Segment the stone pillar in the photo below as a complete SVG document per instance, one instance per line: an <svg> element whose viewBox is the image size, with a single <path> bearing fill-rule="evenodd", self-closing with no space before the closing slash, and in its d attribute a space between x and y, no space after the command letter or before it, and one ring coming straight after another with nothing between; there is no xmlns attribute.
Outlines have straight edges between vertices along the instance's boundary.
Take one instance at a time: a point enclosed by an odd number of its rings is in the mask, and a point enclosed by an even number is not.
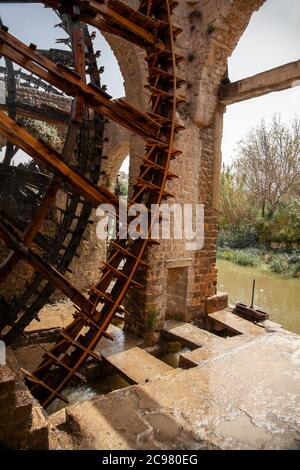
<svg viewBox="0 0 300 470"><path fill-rule="evenodd" d="M184 29L177 41L177 53L184 55L185 61L179 66L178 75L188 80L185 89L179 90L179 94L185 94L186 102L178 109L178 119L186 128L177 138L174 145L184 152L171 166L171 171L178 175L179 179L169 183L167 188L175 196L169 203L204 205L204 246L193 251L188 251L184 240L166 240L148 251L148 269L141 273L139 281L145 285L143 292L132 290L127 298L126 307L131 313L126 322L127 329L141 335L150 336L155 342L166 318L204 323L207 313L225 308L227 304L227 296L217 291L216 245L220 171L221 167L221 145L224 108L219 107L218 100L219 87L226 72L228 59L249 22L253 12L263 4L263 0L234 0L227 2L221 0L181 1L175 12L174 22Z"/></svg>

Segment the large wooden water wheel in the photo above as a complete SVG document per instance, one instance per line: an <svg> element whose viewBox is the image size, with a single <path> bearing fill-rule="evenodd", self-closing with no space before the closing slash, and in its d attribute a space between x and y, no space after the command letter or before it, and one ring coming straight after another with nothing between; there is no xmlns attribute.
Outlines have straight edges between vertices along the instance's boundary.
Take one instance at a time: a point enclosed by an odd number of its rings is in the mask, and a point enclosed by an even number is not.
<svg viewBox="0 0 300 470"><path fill-rule="evenodd" d="M103 186L97 186L101 169L104 123L106 118L111 119L138 135L146 141L146 151L129 205L142 202L154 219L152 204L158 204L169 195L165 189L166 182L175 176L169 171L170 161L181 153L174 145L174 138L180 127L176 121L176 110L182 99L178 94L178 89L184 82L176 76L177 64L183 59L175 53L175 40L181 30L172 22L172 11L179 4L173 0L140 0L138 11L117 0L94 1L90 0L60 1L53 0L41 2L56 10L61 19L62 25L69 35L72 53L68 59L67 54L50 51L39 51L34 44L26 45L10 34L4 25L0 31L0 52L5 58L6 64L4 72L7 88L6 110L0 111L0 134L7 140L6 153L0 172L0 178L5 182L13 179L18 184L1 184L1 209L0 236L11 252L0 267L0 282L5 283L20 261L24 260L36 271L21 295L9 303L4 297L0 323L3 340L9 341L22 331L36 316L56 287L74 302L73 320L59 335L55 344L45 353L42 363L27 377L28 387L45 408L56 398L68 402L61 392L71 379L82 380L79 371L88 357L101 358L93 351L103 336L112 339L106 330L114 317L120 310L125 295L131 287L143 288L134 278L139 270L145 267L145 256L148 245L152 243L151 238L131 240L118 239L111 244L107 259L102 266L102 273L87 297L80 292L63 276L84 234L92 207L104 202L118 207L117 198ZM122 99L113 100L101 87L96 57L87 25L120 37L144 49L148 66L148 87L151 96L149 110L145 115ZM68 116L56 109L41 108L39 117L36 109L26 109L26 117L42 120L64 119L69 127L62 151L58 152L32 134L17 118L25 113L18 99L15 65L22 67L17 73L26 77L30 86L35 86L73 97L72 108ZM52 236L44 236L43 225L51 216L58 190L66 193L66 208L59 208L63 214ZM36 163L25 169L17 169L10 164L17 148L23 149ZM23 205L24 211L9 211L4 203L9 197L12 206ZM91 80L87 84L87 69Z"/></svg>

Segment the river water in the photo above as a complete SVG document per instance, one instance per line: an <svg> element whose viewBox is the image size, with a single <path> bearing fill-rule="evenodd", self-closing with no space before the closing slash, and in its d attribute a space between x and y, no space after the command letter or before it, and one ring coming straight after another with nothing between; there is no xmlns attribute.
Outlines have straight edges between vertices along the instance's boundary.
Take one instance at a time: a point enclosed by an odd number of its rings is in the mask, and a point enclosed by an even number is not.
<svg viewBox="0 0 300 470"><path fill-rule="evenodd" d="M217 264L218 268L218 290L229 293L229 303L234 304L239 301L250 306L251 300L253 279L256 279L255 305L270 314L270 320L279 323L287 330L300 334L300 279L288 278L257 268L240 266L225 260L218 260Z"/></svg>

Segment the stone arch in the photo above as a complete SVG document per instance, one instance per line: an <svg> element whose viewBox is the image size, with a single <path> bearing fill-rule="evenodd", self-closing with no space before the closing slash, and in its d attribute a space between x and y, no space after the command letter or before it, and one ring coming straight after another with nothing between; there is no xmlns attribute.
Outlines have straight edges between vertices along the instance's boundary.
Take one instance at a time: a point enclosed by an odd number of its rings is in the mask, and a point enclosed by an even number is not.
<svg viewBox="0 0 300 470"><path fill-rule="evenodd" d="M105 125L105 137L107 141L104 148L104 153L107 157L107 159L103 161L102 166L103 175L101 183L106 185L110 189L114 191L116 181L120 167L130 153L130 142L131 134L128 130L111 121Z"/></svg>
<svg viewBox="0 0 300 470"><path fill-rule="evenodd" d="M188 104L190 110L190 116L198 126L206 126L211 125L218 102L218 90L227 68L227 62L249 22L253 13L261 7L266 0L234 0L227 2L218 0L214 2L184 1L176 11L179 23L181 16L185 17L184 32L189 35L185 41L189 41L186 71L191 100Z"/></svg>

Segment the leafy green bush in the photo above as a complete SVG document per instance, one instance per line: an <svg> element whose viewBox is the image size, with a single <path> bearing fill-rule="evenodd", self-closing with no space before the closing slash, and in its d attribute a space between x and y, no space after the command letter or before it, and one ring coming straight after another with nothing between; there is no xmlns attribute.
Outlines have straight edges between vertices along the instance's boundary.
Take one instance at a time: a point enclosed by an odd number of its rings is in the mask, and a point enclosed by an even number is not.
<svg viewBox="0 0 300 470"><path fill-rule="evenodd" d="M282 274L287 272L288 270L289 272L290 266L288 261L288 257L284 255L277 255L276 257L275 255L269 265L271 271Z"/></svg>
<svg viewBox="0 0 300 470"><path fill-rule="evenodd" d="M262 259L260 254L259 254L258 250L254 250L248 249L242 250L222 249L218 249L218 257L232 262L243 266L247 266L258 267L262 263Z"/></svg>
<svg viewBox="0 0 300 470"><path fill-rule="evenodd" d="M257 226L261 242L268 244L275 242L290 244L300 242L300 198L295 196L290 196L283 201L280 206L271 219L267 220L258 220Z"/></svg>
<svg viewBox="0 0 300 470"><path fill-rule="evenodd" d="M264 249L252 248L237 250L229 248L218 248L218 258L226 260L242 266L260 267L265 266L271 271L278 274L281 274L293 277L300 277L300 250L289 252L282 252L278 253L273 251L265 251Z"/></svg>
<svg viewBox="0 0 300 470"><path fill-rule="evenodd" d="M245 248L252 247L257 245L259 241L259 237L255 225L245 224L241 224L239 225L230 225L225 228L227 229L221 228L218 234L218 238L217 242L219 247L240 248Z"/></svg>
<svg viewBox="0 0 300 470"><path fill-rule="evenodd" d="M270 270L276 273L285 274L294 277L300 277L300 251L289 253L272 253L271 258L269 265Z"/></svg>
<svg viewBox="0 0 300 470"><path fill-rule="evenodd" d="M40 139L55 150L59 152L62 148L63 143L61 138L59 136L57 129L53 126L41 121L35 120L30 118L20 117L18 120L19 123L29 131L32 135L38 139Z"/></svg>

